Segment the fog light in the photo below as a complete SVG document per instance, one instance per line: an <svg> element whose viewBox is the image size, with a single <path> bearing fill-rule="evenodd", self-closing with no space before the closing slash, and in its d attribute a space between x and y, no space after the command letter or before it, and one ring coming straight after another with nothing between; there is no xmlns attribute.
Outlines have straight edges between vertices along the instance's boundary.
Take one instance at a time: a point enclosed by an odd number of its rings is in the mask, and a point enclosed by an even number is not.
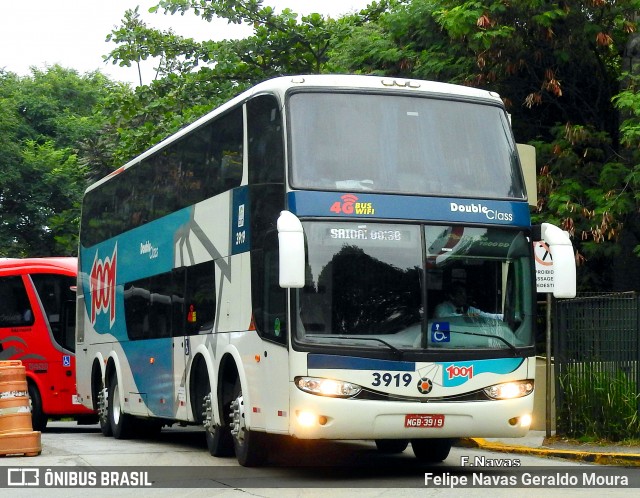
<svg viewBox="0 0 640 498"><path fill-rule="evenodd" d="M532 419L531 415L527 414L526 414L519 417L514 417L508 420L508 423L512 426L528 427L531 425Z"/></svg>
<svg viewBox="0 0 640 498"><path fill-rule="evenodd" d="M313 426L316 420L316 416L312 413L307 411L299 411L301 412L297 412L297 416L298 422L301 426L308 427Z"/></svg>

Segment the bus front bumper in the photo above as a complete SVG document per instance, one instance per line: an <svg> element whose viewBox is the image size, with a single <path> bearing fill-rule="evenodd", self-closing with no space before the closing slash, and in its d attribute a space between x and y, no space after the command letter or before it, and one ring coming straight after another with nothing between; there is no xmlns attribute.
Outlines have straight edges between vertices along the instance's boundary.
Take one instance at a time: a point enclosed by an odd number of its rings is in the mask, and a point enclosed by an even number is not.
<svg viewBox="0 0 640 498"><path fill-rule="evenodd" d="M522 437L526 435L531 424L531 415L533 411L533 394L517 399L467 402L430 402L380 401L332 398L304 393L295 388L291 391L291 406L290 435L302 439L408 439L474 437Z"/></svg>

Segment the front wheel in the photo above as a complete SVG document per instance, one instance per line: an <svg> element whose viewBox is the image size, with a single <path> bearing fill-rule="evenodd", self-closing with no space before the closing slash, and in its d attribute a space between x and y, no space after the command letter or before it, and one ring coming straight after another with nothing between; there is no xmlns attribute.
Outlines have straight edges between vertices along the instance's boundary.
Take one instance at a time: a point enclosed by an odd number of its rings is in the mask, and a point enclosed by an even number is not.
<svg viewBox="0 0 640 498"><path fill-rule="evenodd" d="M44 431L47 425L48 417L44 414L42 404L42 399L38 389L35 384L29 382L28 387L28 393L30 400L32 426L34 431Z"/></svg>
<svg viewBox="0 0 640 498"><path fill-rule="evenodd" d="M259 466L266 462L268 457L268 453L265 434L249 430L246 428L245 411L243 397L239 379L237 379L234 391L235 395L231 405L231 433L233 440L233 444L237 460L242 466L251 467Z"/></svg>
<svg viewBox="0 0 640 498"><path fill-rule="evenodd" d="M453 440L446 438L434 438L432 439L417 439L411 440L412 448L415 456L420 460L427 463L436 463L444 461L448 456L452 446Z"/></svg>

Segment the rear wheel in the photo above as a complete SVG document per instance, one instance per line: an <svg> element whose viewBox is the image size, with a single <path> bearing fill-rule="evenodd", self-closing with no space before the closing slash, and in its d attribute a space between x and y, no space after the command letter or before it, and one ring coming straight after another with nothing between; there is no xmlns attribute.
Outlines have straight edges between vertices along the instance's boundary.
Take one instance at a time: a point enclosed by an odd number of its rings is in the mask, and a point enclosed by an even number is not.
<svg viewBox="0 0 640 498"><path fill-rule="evenodd" d="M435 438L431 439L417 439L411 440L411 443L414 454L419 460L429 463L434 463L441 462L447 458L451 449L453 441L452 439L444 438Z"/></svg>
<svg viewBox="0 0 640 498"><path fill-rule="evenodd" d="M375 441L378 451L388 454L393 454L402 453L408 446L409 441L400 439L379 439Z"/></svg>
<svg viewBox="0 0 640 498"><path fill-rule="evenodd" d="M234 445L229 424L221 425L215 425L213 414L213 393L209 392L203 399L203 408L205 433L208 450L212 456L221 457L225 457L232 456L234 451ZM229 411L230 407L226 409Z"/></svg>
<svg viewBox="0 0 640 498"><path fill-rule="evenodd" d="M44 431L47 425L48 417L44 414L42 404L42 399L38 389L35 384L29 381L28 388L28 393L30 400L32 426L34 431Z"/></svg>
<svg viewBox="0 0 640 498"><path fill-rule="evenodd" d="M108 414L112 432L114 437L117 439L126 439L132 436L134 421L131 416L122 412L122 407L120 403L119 387L116 375L114 374L111 380L110 386L108 390Z"/></svg>
<svg viewBox="0 0 640 498"><path fill-rule="evenodd" d="M244 402L239 378L237 379L234 391L235 395L231 404L231 432L235 452L237 460L242 466L251 467L262 465L268 459L268 453L265 434L248 430L246 426Z"/></svg>
<svg viewBox="0 0 640 498"><path fill-rule="evenodd" d="M101 431L104 436L109 437L114 436L109 418L108 403L108 391L104 387L101 379L98 382L97 407L98 417Z"/></svg>

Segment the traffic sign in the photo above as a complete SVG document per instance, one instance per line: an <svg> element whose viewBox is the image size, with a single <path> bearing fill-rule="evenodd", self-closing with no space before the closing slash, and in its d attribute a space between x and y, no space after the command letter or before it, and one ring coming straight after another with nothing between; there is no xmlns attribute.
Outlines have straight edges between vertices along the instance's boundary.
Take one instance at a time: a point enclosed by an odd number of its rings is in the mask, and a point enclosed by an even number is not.
<svg viewBox="0 0 640 498"><path fill-rule="evenodd" d="M554 287L554 275L553 260L550 248L544 241L535 241L533 244L533 248L535 261L536 279L536 287L538 293L553 293Z"/></svg>

